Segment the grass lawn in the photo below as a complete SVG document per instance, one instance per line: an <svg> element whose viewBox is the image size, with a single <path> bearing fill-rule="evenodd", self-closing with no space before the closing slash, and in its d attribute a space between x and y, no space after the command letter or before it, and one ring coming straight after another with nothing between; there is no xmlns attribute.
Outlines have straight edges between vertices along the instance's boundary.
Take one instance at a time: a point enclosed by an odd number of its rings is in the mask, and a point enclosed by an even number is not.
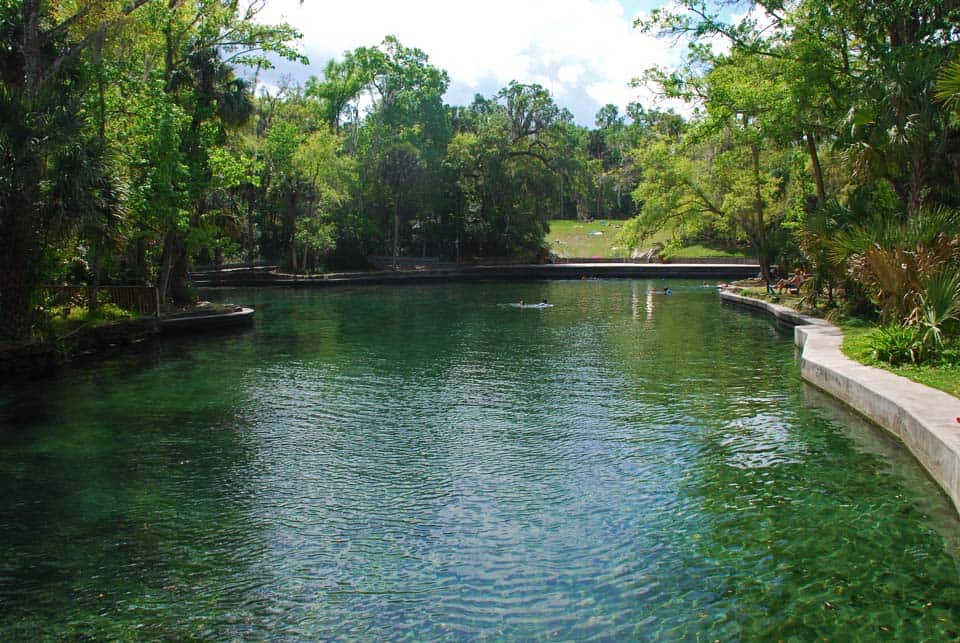
<svg viewBox="0 0 960 643"><path fill-rule="evenodd" d="M77 306L57 307L50 310L50 325L55 335L60 336L73 332L84 326L101 324L134 317L133 313L123 310L112 304L101 304L96 314L91 316L85 307Z"/></svg>
<svg viewBox="0 0 960 643"><path fill-rule="evenodd" d="M668 253L669 257L674 258L693 257L691 258L710 257L749 257L753 256L749 250L741 248L720 248L702 245L703 244L694 244L673 250L672 248Z"/></svg>
<svg viewBox="0 0 960 643"><path fill-rule="evenodd" d="M627 256L627 249L616 246L616 238L622 228L624 221L596 220L590 223L584 223L577 220L550 220L549 225L550 229L546 237L552 252L560 257L571 258L617 258Z"/></svg>
<svg viewBox="0 0 960 643"><path fill-rule="evenodd" d="M960 398L960 364L952 363L938 363L934 362L927 364L893 366L886 362L874 359L870 339L878 327L853 320L839 323L844 333L842 351L847 357L864 364L881 368L911 380L943 391Z"/></svg>
<svg viewBox="0 0 960 643"><path fill-rule="evenodd" d="M870 340L873 333L878 329L877 325L857 319L830 320L843 330L844 338L841 350L849 358L866 365L883 369L911 380L956 396L960 398L960 364L931 362L926 364L893 366L888 363L874 358ZM824 316L822 310L812 310L801 305L801 298L785 294L774 297L766 294L762 286L743 288L738 291L746 296L775 302L813 316Z"/></svg>
<svg viewBox="0 0 960 643"><path fill-rule="evenodd" d="M622 228L624 221L618 220L596 220L586 224L577 220L550 220L550 228L547 238L551 251L558 256L566 258L622 258L628 256L630 250L617 245L617 236ZM748 253L740 249L723 249L696 244L668 251L668 256L676 258L689 257L713 257L748 256ZM666 245L672 238L673 232L665 229L646 241L644 251L657 243Z"/></svg>

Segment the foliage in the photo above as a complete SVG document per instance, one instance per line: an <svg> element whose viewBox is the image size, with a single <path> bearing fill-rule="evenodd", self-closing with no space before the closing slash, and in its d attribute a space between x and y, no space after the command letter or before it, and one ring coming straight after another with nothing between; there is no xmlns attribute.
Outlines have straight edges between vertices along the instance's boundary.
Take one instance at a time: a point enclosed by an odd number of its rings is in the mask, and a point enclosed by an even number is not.
<svg viewBox="0 0 960 643"><path fill-rule="evenodd" d="M59 337L86 326L102 324L133 318L134 314L111 303L101 303L95 311L86 310L80 307L54 307L46 311L46 327L45 331Z"/></svg>
<svg viewBox="0 0 960 643"><path fill-rule="evenodd" d="M940 208L921 212L910 218L875 216L833 236L832 249L834 259L845 262L849 274L865 288L868 295L879 308L883 319L894 323L907 319L914 309L916 300L933 277L956 265L960 259L960 215L954 210Z"/></svg>
<svg viewBox="0 0 960 643"><path fill-rule="evenodd" d="M918 330L923 352L921 356L923 359L936 354L943 350L945 332L949 325L957 321L960 314L960 271L955 268L932 274L924 283L922 292L917 295L916 305L907 321Z"/></svg>
<svg viewBox="0 0 960 643"><path fill-rule="evenodd" d="M942 102L947 109L951 110L955 113L960 113L960 58L955 58L943 67L937 79L937 89L935 95L938 100Z"/></svg>
<svg viewBox="0 0 960 643"><path fill-rule="evenodd" d="M921 291L914 296L915 305L910 315L901 323L881 327L866 336L872 359L896 366L907 363L920 364L939 360L944 363L956 362L956 356L948 348L947 333L960 317L960 271L953 269L932 275L923 282Z"/></svg>
<svg viewBox="0 0 960 643"><path fill-rule="evenodd" d="M729 3L680 0L653 12L637 26L689 42L688 58L680 68L646 70L642 79L663 96L695 102L692 117L640 105L600 107L592 128L579 126L542 85L514 82L465 106L443 104L450 79L423 51L389 36L324 63L303 87L288 84L255 96L259 72L279 58L307 64L295 45L298 32L288 24L265 25L256 18L263 5L211 1L105 0L92 5L21 0L0 4L0 336L23 338L30 330L33 299L42 280L66 275L65 261L74 257L90 290L117 280L158 284L166 300L182 303L191 299L186 273L197 264L263 260L299 273L337 266L365 266L370 255L427 255L450 259L503 256L531 259L544 254L551 219L624 221L616 243L623 255L655 239L680 256L686 247L750 253L768 275L772 264L807 269L809 295L918 330L924 359L946 350L958 330L950 277L960 265L960 200L957 29L960 5L929 0L861 4L852 0L762 2L738 13Z"/></svg>
<svg viewBox="0 0 960 643"><path fill-rule="evenodd" d="M870 346L873 358L877 360L883 361L895 366L905 363L915 364L921 361L923 352L921 339L915 327L894 325L878 328L870 339Z"/></svg>
<svg viewBox="0 0 960 643"><path fill-rule="evenodd" d="M911 380L946 392L960 398L960 353L955 339L949 341L939 355L920 364L913 364L908 360L897 366L874 358L872 344L877 328L871 325L856 324L849 320L843 323L844 337L842 349L845 355L859 362L884 369Z"/></svg>

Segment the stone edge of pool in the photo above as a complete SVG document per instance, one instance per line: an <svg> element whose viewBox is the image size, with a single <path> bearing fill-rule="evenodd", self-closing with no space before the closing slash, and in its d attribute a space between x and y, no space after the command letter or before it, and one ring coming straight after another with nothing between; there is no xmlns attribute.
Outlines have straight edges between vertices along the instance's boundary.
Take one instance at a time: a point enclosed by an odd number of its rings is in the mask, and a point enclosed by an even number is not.
<svg viewBox="0 0 960 643"><path fill-rule="evenodd" d="M199 288L236 287L323 287L422 283L513 281L594 278L687 278L712 280L721 279L742 279L756 275L759 269L758 264L691 263L657 264L623 263L566 263L562 264L519 264L470 266L458 268L350 273L332 273L314 276L299 276L272 271L268 272L244 269L213 270L191 274L191 281Z"/></svg>
<svg viewBox="0 0 960 643"><path fill-rule="evenodd" d="M840 349L844 335L840 329L824 320L801 314L787 307L721 290L721 301L765 312L782 322L794 327L794 342L801 350L801 375L803 379L838 399L901 440L950 498L956 511L960 512L960 400L946 393L915 382L881 369L860 364L846 357Z"/></svg>

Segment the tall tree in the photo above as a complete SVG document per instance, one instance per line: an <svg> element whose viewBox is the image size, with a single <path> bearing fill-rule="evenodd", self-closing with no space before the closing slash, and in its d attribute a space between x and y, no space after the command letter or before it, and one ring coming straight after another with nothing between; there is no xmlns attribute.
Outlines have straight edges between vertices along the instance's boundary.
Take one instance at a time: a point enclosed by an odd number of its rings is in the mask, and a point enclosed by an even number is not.
<svg viewBox="0 0 960 643"><path fill-rule="evenodd" d="M121 23L149 0L137 0L132 3L108 2L82 5L34 0L23 0L0 4L0 112L0 166L4 177L0 182L0 239L4 239L0 255L0 339L22 339L30 333L31 308L47 249L85 213L81 207L90 201L65 198L93 190L103 172L92 168L105 162L103 145L91 141L90 121L82 101L85 85L80 58L95 45L101 45Z"/></svg>

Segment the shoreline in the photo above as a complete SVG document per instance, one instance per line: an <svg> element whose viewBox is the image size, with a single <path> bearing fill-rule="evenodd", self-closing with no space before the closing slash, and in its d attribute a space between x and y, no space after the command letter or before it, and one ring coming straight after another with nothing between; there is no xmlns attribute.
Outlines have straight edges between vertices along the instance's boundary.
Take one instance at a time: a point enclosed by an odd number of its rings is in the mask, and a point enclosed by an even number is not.
<svg viewBox="0 0 960 643"><path fill-rule="evenodd" d="M214 330L244 327L252 325L255 312L252 308L238 306L234 311L152 317L137 317L82 327L58 338L55 343L36 341L0 348L0 383L19 378L31 380L50 376L63 364L119 347L135 344L161 336L194 332L200 333Z"/></svg>
<svg viewBox="0 0 960 643"><path fill-rule="evenodd" d="M672 263L661 264L639 263L585 263L552 264L511 264L413 270L343 273L330 273L314 276L302 276L284 273L251 269L228 269L192 273L191 280L198 288L275 286L280 287L322 288L346 285L370 285L436 282L480 282L609 278L633 279L638 278L676 278L710 280L734 280L755 276L759 270L758 264L708 263Z"/></svg>
<svg viewBox="0 0 960 643"><path fill-rule="evenodd" d="M794 327L794 342L800 350L801 378L842 402L901 441L909 451L952 501L955 511L960 512L960 400L946 393L912 381L884 370L858 363L845 356L840 349L843 339L842 330L825 320L802 314L785 306L721 290L720 297L723 302L769 314L779 322Z"/></svg>

